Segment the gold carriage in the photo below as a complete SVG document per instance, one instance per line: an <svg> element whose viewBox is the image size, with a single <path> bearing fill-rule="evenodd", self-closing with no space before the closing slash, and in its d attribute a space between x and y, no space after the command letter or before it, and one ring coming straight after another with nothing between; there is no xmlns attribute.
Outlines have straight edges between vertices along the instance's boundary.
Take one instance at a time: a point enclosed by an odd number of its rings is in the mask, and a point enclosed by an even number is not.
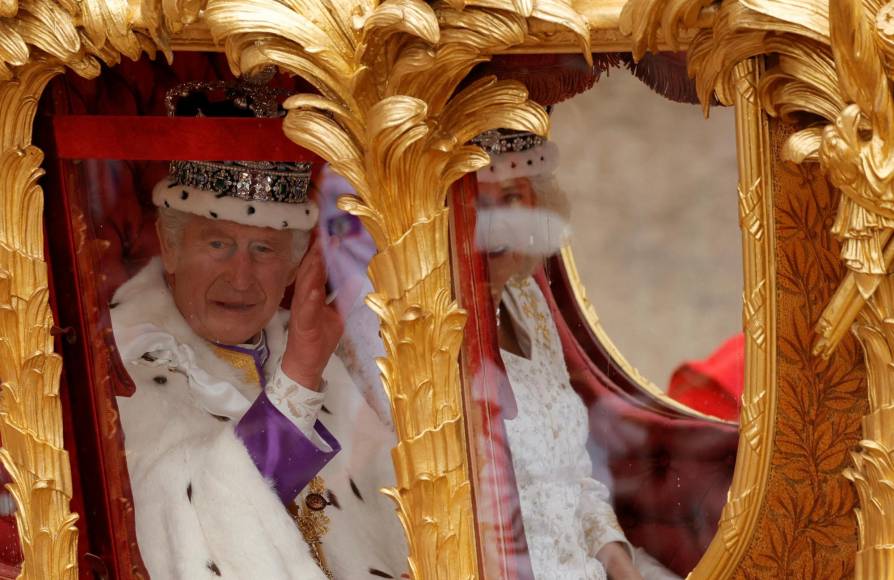
<svg viewBox="0 0 894 580"><path fill-rule="evenodd" d="M697 578L894 578L888 513L892 513L890 408L892 285L885 276L892 260L891 155L888 150L894 105L888 79L894 57L894 5L877 2L631 0L349 1L210 0L206 2L0 0L0 453L13 506L5 513L2 578L146 577L134 532L133 511L115 398L129 389L107 327L112 292L153 250L142 189L158 175L158 161L197 155L195 147L178 153L177 130L204 131L206 146L245 130L266 148L239 157L317 154L354 189L340 207L361 221L378 252L369 265L370 297L386 347L380 364L397 442L392 454L396 479L388 491L407 539L409 571L416 578L526 578L531 574L506 521L482 516L482 505L512 506L515 498L484 485L481 457L505 458L499 374L488 371L497 328L484 260L475 246L476 170L488 163L482 149L467 142L484 131L505 127L546 135L551 121L543 107L590 87L599 73L622 62L640 70L665 95L679 87L705 108L726 106L738 182L715 197L738 210L742 314L736 351L744 382L725 419L689 398L686 405L643 377L615 347L589 302L578 267L613 249L568 248L549 260L536 278L554 318L573 385L590 409L591 450L615 480L614 506L626 532L677 573ZM164 90L180 80L254 74L274 65L283 75L288 115L253 126L159 121ZM711 221L699 192L676 201L676 211ZM646 173L667 145L661 138L652 153L635 159L628 171ZM511 469L497 474L506 490L515 486ZM133 144L132 131L156 136ZM703 154L694 146L685 165Z"/></svg>

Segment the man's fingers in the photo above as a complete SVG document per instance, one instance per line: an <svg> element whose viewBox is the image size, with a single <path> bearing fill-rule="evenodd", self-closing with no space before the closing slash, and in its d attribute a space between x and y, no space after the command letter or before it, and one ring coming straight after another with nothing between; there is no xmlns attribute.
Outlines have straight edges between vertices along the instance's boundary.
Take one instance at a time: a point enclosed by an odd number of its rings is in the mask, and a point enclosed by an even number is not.
<svg viewBox="0 0 894 580"><path fill-rule="evenodd" d="M318 240L314 240L303 259L296 274L295 288L291 305L293 330L298 331L307 331L318 332L321 337L336 333L340 337L343 324L336 308L325 301L325 288L326 272L324 256Z"/></svg>
<svg viewBox="0 0 894 580"><path fill-rule="evenodd" d="M323 293L320 288L312 288L303 298L297 295L293 296L292 314L294 326L296 330L310 330L318 327L321 321L321 315L324 307L322 298Z"/></svg>
<svg viewBox="0 0 894 580"><path fill-rule="evenodd" d="M293 313L297 304L306 299L311 291L316 288L322 288L325 282L325 264L321 253L313 248L305 255L303 260L297 271L292 306Z"/></svg>

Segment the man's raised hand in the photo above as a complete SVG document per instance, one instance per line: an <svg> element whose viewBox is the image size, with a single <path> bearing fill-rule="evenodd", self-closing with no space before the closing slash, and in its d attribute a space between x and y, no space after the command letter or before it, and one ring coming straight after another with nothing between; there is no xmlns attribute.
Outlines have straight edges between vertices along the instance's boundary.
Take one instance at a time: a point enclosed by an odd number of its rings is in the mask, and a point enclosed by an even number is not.
<svg viewBox="0 0 894 580"><path fill-rule="evenodd" d="M325 289L326 272L324 259L318 240L314 239L297 270L294 292L292 299L288 338L281 368L289 378L307 388L316 390L320 388L323 371L343 334L343 322L334 305L326 304Z"/></svg>

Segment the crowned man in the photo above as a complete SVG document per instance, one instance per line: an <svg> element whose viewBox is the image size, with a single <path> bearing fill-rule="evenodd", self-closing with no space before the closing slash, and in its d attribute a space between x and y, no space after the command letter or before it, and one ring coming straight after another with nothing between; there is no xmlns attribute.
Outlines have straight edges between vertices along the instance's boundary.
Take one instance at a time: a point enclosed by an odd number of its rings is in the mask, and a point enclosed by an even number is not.
<svg viewBox="0 0 894 580"><path fill-rule="evenodd" d="M318 209L308 195L311 185L310 163L297 163L172 161L169 175L153 189L161 253L116 292L111 318L119 353L136 386L135 395L118 399L135 507L137 537L143 560L153 580L216 578L280 580L338 578L400 578L406 553L397 519L379 488L393 483L388 452L395 437L368 406L335 351L343 331L342 318L326 298L326 269L322 252L309 233L316 225ZM277 114L276 100L256 86L191 83L168 97L169 109L178 114L261 116ZM287 288L295 283L289 310L279 308ZM207 96L225 88L229 93L221 106ZM178 107L190 100L186 113Z"/></svg>

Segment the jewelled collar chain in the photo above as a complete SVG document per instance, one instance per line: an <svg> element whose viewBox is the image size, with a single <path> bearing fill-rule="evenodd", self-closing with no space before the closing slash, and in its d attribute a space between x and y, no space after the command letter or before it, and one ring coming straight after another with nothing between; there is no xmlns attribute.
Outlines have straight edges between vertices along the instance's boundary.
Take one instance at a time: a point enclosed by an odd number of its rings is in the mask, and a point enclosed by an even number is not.
<svg viewBox="0 0 894 580"><path fill-rule="evenodd" d="M330 521L329 517L325 514L325 509L331 502L327 497L327 491L324 480L319 476L313 478L303 493L289 507L289 512L296 524L309 548L314 559L327 578L331 580L335 577L328 565L323 548L323 539L328 532Z"/></svg>

